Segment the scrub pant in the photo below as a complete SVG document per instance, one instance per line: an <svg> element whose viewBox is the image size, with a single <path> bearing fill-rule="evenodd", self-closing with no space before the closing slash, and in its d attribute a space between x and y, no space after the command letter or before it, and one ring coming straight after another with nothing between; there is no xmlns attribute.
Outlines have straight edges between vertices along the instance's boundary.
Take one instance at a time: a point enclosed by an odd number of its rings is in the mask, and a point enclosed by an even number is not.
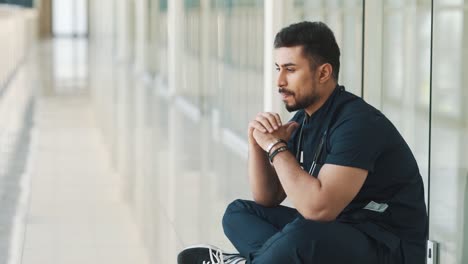
<svg viewBox="0 0 468 264"><path fill-rule="evenodd" d="M380 256L382 248L377 242L351 225L335 221L331 222L318 222L305 219L295 209L283 206L279 206L271 208L261 206L252 201L236 200L229 205L223 218L223 227L226 235L242 256L246 258L248 264L332 264L336 263L357 264L401 263L397 262L383 261Z"/></svg>

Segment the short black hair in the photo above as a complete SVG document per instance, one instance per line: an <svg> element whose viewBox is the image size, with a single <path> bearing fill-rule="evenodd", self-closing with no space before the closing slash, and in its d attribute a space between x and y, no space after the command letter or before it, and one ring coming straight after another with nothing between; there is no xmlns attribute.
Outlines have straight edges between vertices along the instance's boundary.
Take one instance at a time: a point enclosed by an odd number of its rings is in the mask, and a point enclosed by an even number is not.
<svg viewBox="0 0 468 264"><path fill-rule="evenodd" d="M332 75L335 80L338 81L340 62L340 51L333 32L324 22L313 22L305 21L289 25L282 29L275 35L274 48L301 46L303 47L303 52L310 62L311 69L314 69L318 66L324 63L328 63L332 65L333 70Z"/></svg>

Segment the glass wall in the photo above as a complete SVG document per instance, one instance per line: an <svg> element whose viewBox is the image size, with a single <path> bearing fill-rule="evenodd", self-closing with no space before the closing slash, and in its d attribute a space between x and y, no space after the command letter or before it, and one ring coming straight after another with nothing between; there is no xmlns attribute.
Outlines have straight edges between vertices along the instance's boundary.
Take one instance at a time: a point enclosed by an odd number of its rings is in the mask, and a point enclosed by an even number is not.
<svg viewBox="0 0 468 264"><path fill-rule="evenodd" d="M389 0L383 2L382 43L382 86L380 103L374 101L399 130L411 148L415 156L427 189L429 154L429 111L430 91L431 25L431 0L394 1ZM371 68L364 74L374 74Z"/></svg>
<svg viewBox="0 0 468 264"><path fill-rule="evenodd" d="M167 88L168 78L168 33L168 27L167 23L168 19L167 14L168 16L168 0L159 0L158 11L156 16L157 18L157 22L154 26L156 27L157 34L157 38L156 43L157 48L155 51L157 54L157 62L155 66L156 71L158 72L161 79Z"/></svg>
<svg viewBox="0 0 468 264"><path fill-rule="evenodd" d="M431 154L430 171L430 206L429 210L430 220L430 239L440 243L440 263L449 264L468 263L468 108L466 103L468 99L468 90L465 85L468 80L468 68L466 64L468 60L468 2L461 0L434 0L434 11L432 81Z"/></svg>
<svg viewBox="0 0 468 264"><path fill-rule="evenodd" d="M126 21L127 23L127 34L128 54L128 58L130 63L134 64L136 59L136 9L136 5L135 0L128 0L125 12L127 12L128 20Z"/></svg>
<svg viewBox="0 0 468 264"><path fill-rule="evenodd" d="M247 130L248 122L254 117L256 113L263 110L263 60L264 52L263 48L264 42L263 34L264 30L263 22L264 18L263 1L257 0L238 0L224 1L218 0L216 4L218 16L218 52L219 86L220 100L222 104L219 110L221 111L221 126L230 130L240 137L244 138Z"/></svg>
<svg viewBox="0 0 468 264"><path fill-rule="evenodd" d="M204 224L208 221L213 225L217 224L225 202L242 194L247 197L248 184L245 178L245 157L229 151L219 139L219 129L231 131L240 143L246 144L246 131L249 120L258 112L264 110L264 72L274 65L264 65L266 24L265 0L176 0L180 5L168 12L168 0L147 0L149 19L147 44L149 48L147 70L164 82L156 82L150 87L140 88L124 76L128 68L114 71L115 86L111 96L105 99L113 107L106 107L106 114L116 121L106 133L113 134L118 172L137 179L123 181L134 189L133 194L148 197L147 210L158 200L165 206L171 219L178 215L178 220L172 222L185 238L197 239L201 224L213 239L222 242L223 237ZM416 158L425 184L430 220L430 239L440 243L440 263L458 264L468 262L468 154L468 89L462 85L468 81L468 32L467 5L464 0L403 0L361 1L292 0L288 1L274 1L282 8L281 27L303 20L324 21L333 29L342 53L339 82L380 110L392 121L408 143ZM171 99L158 96L158 90L168 85L168 35L168 17L174 16L173 11L180 20L180 59L175 64L180 71L177 76L180 86L175 88L175 99L181 97L200 110L201 117L198 121L187 117ZM194 179L210 186L218 199L214 202L202 186L191 184L192 189L183 195L193 196L191 212L172 206L177 197L174 187ZM197 200L215 208L214 212L201 216ZM168 168L172 173L152 179L152 175ZM160 217L153 212L146 214L154 220ZM172 133L181 131L188 135L179 137ZM205 134L213 138L201 139ZM201 159L209 155L210 161ZM155 222L146 220L148 226ZM107 93L102 93L98 96L106 97Z"/></svg>
<svg viewBox="0 0 468 264"><path fill-rule="evenodd" d="M53 15L53 20L52 29L54 36L86 36L88 33L88 2L85 0L55 0L52 7Z"/></svg>
<svg viewBox="0 0 468 264"><path fill-rule="evenodd" d="M202 67L200 67L202 64L201 39L203 36L202 31L206 30L201 25L202 15L202 11L200 3L200 0L184 0L184 23L183 36L184 40L183 51L184 49L183 61L180 65L182 69L182 84L178 93L196 107L200 107L200 100L203 94L202 87Z"/></svg>
<svg viewBox="0 0 468 264"><path fill-rule="evenodd" d="M157 3L155 0L146 0L147 16L147 20L148 24L146 28L147 29L146 48L146 60L145 58L146 68L147 72L152 76L156 75L157 71L157 66L158 56L157 49L158 27L158 11L159 11Z"/></svg>

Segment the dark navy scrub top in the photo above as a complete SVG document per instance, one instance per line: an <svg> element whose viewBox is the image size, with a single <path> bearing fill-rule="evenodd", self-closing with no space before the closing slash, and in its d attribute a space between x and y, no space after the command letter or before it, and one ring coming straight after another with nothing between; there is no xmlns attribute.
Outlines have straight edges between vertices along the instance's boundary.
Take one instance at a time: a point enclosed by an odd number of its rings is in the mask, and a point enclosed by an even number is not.
<svg viewBox="0 0 468 264"><path fill-rule="evenodd" d="M394 126L381 112L368 104L362 99L344 90L343 86L337 86L334 92L322 107L309 117L304 110L298 111L292 119L301 125L293 134L288 143L289 150L300 159L298 151L303 150L303 169L309 172L315 152L325 130L327 130L324 147L318 160L318 164L312 176L317 177L322 164L332 164L360 168L369 172L363 186L357 195L338 217L337 221L349 223L392 250L402 248L404 256L405 263L418 264L424 262L428 226L423 183L416 161L408 145ZM299 136L302 125L302 140L299 146Z"/></svg>

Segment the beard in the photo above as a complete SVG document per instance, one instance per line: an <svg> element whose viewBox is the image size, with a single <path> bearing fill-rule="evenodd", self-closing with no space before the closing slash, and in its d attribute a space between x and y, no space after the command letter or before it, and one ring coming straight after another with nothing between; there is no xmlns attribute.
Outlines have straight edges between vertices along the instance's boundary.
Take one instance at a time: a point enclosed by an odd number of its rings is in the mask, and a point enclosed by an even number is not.
<svg viewBox="0 0 468 264"><path fill-rule="evenodd" d="M291 104L286 103L288 102L283 102L285 103L285 107L288 112L293 112L302 109L304 109L320 100L320 97L314 93L309 94L305 96L298 98L296 97L294 92L286 90L287 89L281 88L279 90L280 93L284 93L293 96L295 99L295 103Z"/></svg>

